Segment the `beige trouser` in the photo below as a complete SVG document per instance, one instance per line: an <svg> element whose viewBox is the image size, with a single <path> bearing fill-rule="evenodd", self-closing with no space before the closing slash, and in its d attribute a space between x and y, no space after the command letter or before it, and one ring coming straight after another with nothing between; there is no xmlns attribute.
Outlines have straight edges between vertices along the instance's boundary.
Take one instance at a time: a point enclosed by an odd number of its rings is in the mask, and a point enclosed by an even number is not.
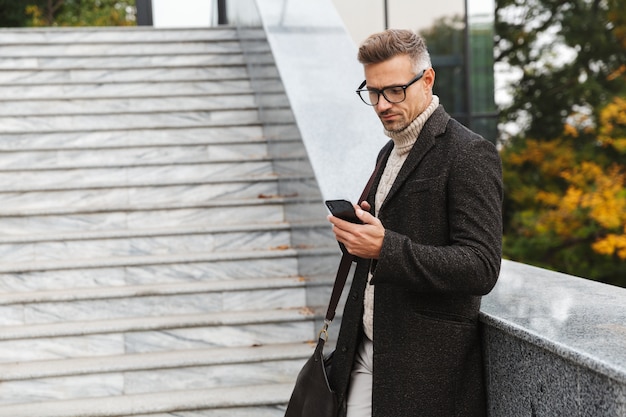
<svg viewBox="0 0 626 417"><path fill-rule="evenodd" d="M372 413L372 395L373 351L373 342L364 336L356 355L355 360L351 374L351 381L348 395L347 410L347 417L371 417Z"/></svg>

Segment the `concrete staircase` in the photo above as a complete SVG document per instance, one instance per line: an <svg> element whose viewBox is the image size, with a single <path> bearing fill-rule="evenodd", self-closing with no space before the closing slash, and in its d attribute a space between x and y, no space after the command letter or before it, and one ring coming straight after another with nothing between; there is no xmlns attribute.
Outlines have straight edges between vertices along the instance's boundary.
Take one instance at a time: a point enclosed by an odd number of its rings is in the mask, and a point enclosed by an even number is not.
<svg viewBox="0 0 626 417"><path fill-rule="evenodd" d="M141 416L281 417L296 375L311 349L338 261L338 247L332 238L316 183L262 31L252 39L253 53L244 55L235 28L186 30L112 29L0 30L0 325L0 417ZM246 60L262 70L253 91ZM256 103L264 102L262 114Z"/></svg>

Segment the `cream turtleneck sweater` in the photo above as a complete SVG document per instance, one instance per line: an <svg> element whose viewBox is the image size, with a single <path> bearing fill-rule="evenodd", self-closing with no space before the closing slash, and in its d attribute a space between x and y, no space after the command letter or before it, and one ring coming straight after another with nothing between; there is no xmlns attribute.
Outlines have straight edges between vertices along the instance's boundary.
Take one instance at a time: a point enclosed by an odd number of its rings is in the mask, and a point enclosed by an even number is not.
<svg viewBox="0 0 626 417"><path fill-rule="evenodd" d="M385 130L385 134L393 140L394 146L385 167L379 183L375 197L375 215L377 216L382 205L401 168L418 137L425 123L439 105L439 96L433 95L431 103L411 124L401 131L389 131ZM373 341L373 321L374 299L374 286L368 284L372 277L371 272L365 289L364 304L363 325L366 336Z"/></svg>

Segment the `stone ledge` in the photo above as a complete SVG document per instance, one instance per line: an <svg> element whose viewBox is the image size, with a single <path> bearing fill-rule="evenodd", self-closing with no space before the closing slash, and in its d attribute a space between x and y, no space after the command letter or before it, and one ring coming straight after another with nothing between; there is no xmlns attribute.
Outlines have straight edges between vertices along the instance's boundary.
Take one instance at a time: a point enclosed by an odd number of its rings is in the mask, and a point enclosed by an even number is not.
<svg viewBox="0 0 626 417"><path fill-rule="evenodd" d="M492 293L483 298L482 311L483 335L491 416L563 415L582 416L591 415L626 416L626 289L600 283L509 261L503 261L500 278Z"/></svg>

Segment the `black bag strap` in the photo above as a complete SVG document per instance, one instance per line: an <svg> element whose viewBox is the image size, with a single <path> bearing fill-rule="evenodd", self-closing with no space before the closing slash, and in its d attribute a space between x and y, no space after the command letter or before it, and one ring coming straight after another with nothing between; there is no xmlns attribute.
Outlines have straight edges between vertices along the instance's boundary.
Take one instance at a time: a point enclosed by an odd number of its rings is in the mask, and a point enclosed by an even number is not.
<svg viewBox="0 0 626 417"><path fill-rule="evenodd" d="M324 325L320 333L320 339L323 334L326 341L328 335L327 329L335 316L336 309L348 276L352 264L357 258L345 251L342 256L337 272L331 296L324 321ZM359 204L363 201L367 199L371 188L376 177L387 157L393 147L390 147L386 154L380 157L375 168L368 181L357 203Z"/></svg>

